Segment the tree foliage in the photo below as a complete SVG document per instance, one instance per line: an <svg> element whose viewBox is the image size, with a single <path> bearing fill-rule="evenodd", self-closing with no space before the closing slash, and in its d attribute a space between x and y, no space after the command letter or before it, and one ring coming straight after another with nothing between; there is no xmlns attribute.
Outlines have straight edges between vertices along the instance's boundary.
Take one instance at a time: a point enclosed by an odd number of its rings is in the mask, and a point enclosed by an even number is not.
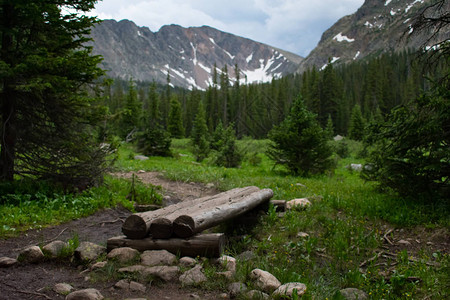
<svg viewBox="0 0 450 300"><path fill-rule="evenodd" d="M268 156L273 159L276 163L286 166L292 173L303 176L322 173L332 166L332 161L330 157L332 152L330 147L327 143L327 138L325 133L316 119L316 115L309 111L304 104L302 97L298 97L294 103L288 116L280 125L273 128L269 133L269 138L272 142L268 151Z"/></svg>
<svg viewBox="0 0 450 300"><path fill-rule="evenodd" d="M88 96L88 86L104 72L96 66L102 59L91 55L91 48L85 46L90 28L97 20L84 14L64 13L69 10L85 13L94 8L95 0L60 0L46 1L24 0L2 0L0 4L0 129L1 133L0 180L13 180L15 175L24 176L28 175L60 182L66 186L86 187L98 181L105 167L105 152L95 143L94 134L96 122L105 111L93 109L92 102L93 98Z"/></svg>

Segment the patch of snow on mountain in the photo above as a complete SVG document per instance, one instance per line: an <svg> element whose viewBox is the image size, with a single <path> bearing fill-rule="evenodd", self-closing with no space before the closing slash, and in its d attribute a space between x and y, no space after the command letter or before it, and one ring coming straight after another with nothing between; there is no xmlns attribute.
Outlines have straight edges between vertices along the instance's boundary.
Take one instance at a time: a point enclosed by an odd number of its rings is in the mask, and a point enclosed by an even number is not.
<svg viewBox="0 0 450 300"><path fill-rule="evenodd" d="M193 61L194 65L197 65L197 56L196 54L197 50L194 46L192 42L190 42L190 44L193 49L194 57Z"/></svg>
<svg viewBox="0 0 450 300"><path fill-rule="evenodd" d="M356 60L359 56L361 53L362 52L358 51L357 52L354 57L353 60Z"/></svg>
<svg viewBox="0 0 450 300"><path fill-rule="evenodd" d="M142 33L138 30L137 33L138 36L143 37Z"/></svg>
<svg viewBox="0 0 450 300"><path fill-rule="evenodd" d="M337 42L341 42L345 41L350 43L355 41L355 39L348 38L347 36L341 34L343 33L341 31L340 33L336 35L333 39L334 40L339 41Z"/></svg>
<svg viewBox="0 0 450 300"><path fill-rule="evenodd" d="M209 38L210 41L215 45L217 45L214 40L213 38Z"/></svg>
<svg viewBox="0 0 450 300"><path fill-rule="evenodd" d="M198 63L198 66L205 70L208 74L211 74L212 72L211 68L209 68L205 66L200 63Z"/></svg>
<svg viewBox="0 0 450 300"><path fill-rule="evenodd" d="M374 25L368 21L366 21L364 25L365 26L371 28L373 28Z"/></svg>
<svg viewBox="0 0 450 300"><path fill-rule="evenodd" d="M408 18L402 23L404 24L408 23L410 20L410 18Z"/></svg>
<svg viewBox="0 0 450 300"><path fill-rule="evenodd" d="M234 59L235 56L232 55L224 49L221 49L232 59Z"/></svg>
<svg viewBox="0 0 450 300"><path fill-rule="evenodd" d="M392 9L391 8L390 14L393 16L397 13Z"/></svg>
<svg viewBox="0 0 450 300"><path fill-rule="evenodd" d="M252 60L253 56L253 53L251 53L246 59L247 63L248 63Z"/></svg>
<svg viewBox="0 0 450 300"><path fill-rule="evenodd" d="M385 2L385 6L388 6L392 0L388 0Z"/></svg>
<svg viewBox="0 0 450 300"><path fill-rule="evenodd" d="M274 58L271 58L265 65L263 59L260 60L260 68L250 71L251 70L242 72L246 75L248 83L259 82L268 82L272 80L273 76L268 73L268 71L274 62Z"/></svg>
<svg viewBox="0 0 450 300"><path fill-rule="evenodd" d="M340 57L333 57L330 63L332 64L333 63L340 59Z"/></svg>
<svg viewBox="0 0 450 300"><path fill-rule="evenodd" d="M184 79L186 79L185 75L181 72L175 69L170 69L170 72L175 74L180 77Z"/></svg>
<svg viewBox="0 0 450 300"><path fill-rule="evenodd" d="M185 50L183 49L178 53L183 54L185 53Z"/></svg>
<svg viewBox="0 0 450 300"><path fill-rule="evenodd" d="M405 12L406 13L417 3L422 3L425 1L423 0L415 0L415 1L406 7Z"/></svg>

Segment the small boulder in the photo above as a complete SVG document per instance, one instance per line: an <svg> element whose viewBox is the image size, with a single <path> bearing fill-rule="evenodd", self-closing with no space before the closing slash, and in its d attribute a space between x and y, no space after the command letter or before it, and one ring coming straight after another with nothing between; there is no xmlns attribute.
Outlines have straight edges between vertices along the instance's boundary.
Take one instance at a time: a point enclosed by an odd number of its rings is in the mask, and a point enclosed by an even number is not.
<svg viewBox="0 0 450 300"><path fill-rule="evenodd" d="M149 158L149 157L142 155L135 155L134 158L136 160L148 160Z"/></svg>
<svg viewBox="0 0 450 300"><path fill-rule="evenodd" d="M298 297L299 299L305 293L307 288L305 284L296 282L293 282L282 285L276 289L272 295L274 298L279 297L284 297L286 296L292 298L294 297L294 290Z"/></svg>
<svg viewBox="0 0 450 300"><path fill-rule="evenodd" d="M248 261L254 259L256 256L254 252L249 250L247 251L245 251L238 255L237 258L242 261Z"/></svg>
<svg viewBox="0 0 450 300"><path fill-rule="evenodd" d="M123 279L119 281L114 285L114 288L126 290L129 290L130 286L130 282L128 280L124 279Z"/></svg>
<svg viewBox="0 0 450 300"><path fill-rule="evenodd" d="M184 285L194 285L207 281L207 279L202 270L202 266L200 265L196 265L195 267L181 275L179 279L183 286Z"/></svg>
<svg viewBox="0 0 450 300"><path fill-rule="evenodd" d="M55 292L61 295L67 295L74 289L70 284L64 283L58 283L54 285L53 290Z"/></svg>
<svg viewBox="0 0 450 300"><path fill-rule="evenodd" d="M140 283L133 281L131 281L129 287L130 290L133 291L145 293L146 289L146 286Z"/></svg>
<svg viewBox="0 0 450 300"><path fill-rule="evenodd" d="M311 202L306 198L300 198L298 199L294 199L286 202L286 210L300 209L305 209L311 206Z"/></svg>
<svg viewBox="0 0 450 300"><path fill-rule="evenodd" d="M181 257L179 261L179 265L183 267L194 267L197 262L194 258L188 257Z"/></svg>
<svg viewBox="0 0 450 300"><path fill-rule="evenodd" d="M298 232L297 235L298 238L302 238L305 239L309 238L309 234L304 232Z"/></svg>
<svg viewBox="0 0 450 300"><path fill-rule="evenodd" d="M94 289L83 289L85 290L81 290L70 293L65 299L66 300L101 300L105 298L102 295L98 290Z"/></svg>
<svg viewBox="0 0 450 300"><path fill-rule="evenodd" d="M149 251L144 251L142 255L141 256L141 261L142 265L149 266L173 265L176 261L176 256L166 250L147 250Z"/></svg>
<svg viewBox="0 0 450 300"><path fill-rule="evenodd" d="M96 270L101 269L105 267L107 263L108 262L104 261L102 262L98 262L94 264L90 267L90 270Z"/></svg>
<svg viewBox="0 0 450 300"><path fill-rule="evenodd" d="M260 269L253 269L250 274L250 278L254 280L256 285L257 286L262 290L266 292L271 293L275 290L280 286L281 286L281 283L275 276L268 272Z"/></svg>
<svg viewBox="0 0 450 300"><path fill-rule="evenodd" d="M118 272L123 273L139 273L143 272L144 269L146 269L146 267L141 265L134 265L132 266L124 267L119 269Z"/></svg>
<svg viewBox="0 0 450 300"><path fill-rule="evenodd" d="M236 271L236 259L230 256L224 255L218 259L218 263L225 267L227 271L229 271L234 275Z"/></svg>
<svg viewBox="0 0 450 300"><path fill-rule="evenodd" d="M6 268L11 267L18 263L17 259L6 257L0 257L0 268Z"/></svg>
<svg viewBox="0 0 450 300"><path fill-rule="evenodd" d="M21 251L18 257L18 261L28 263L37 263L43 260L44 259L44 255L40 247L36 246L31 246Z"/></svg>
<svg viewBox="0 0 450 300"><path fill-rule="evenodd" d="M356 288L348 288L340 290L341 295L347 300L363 300L368 299L368 295L363 291Z"/></svg>
<svg viewBox="0 0 450 300"><path fill-rule="evenodd" d="M247 298L250 299L257 299L266 300L270 299L270 296L267 294L261 291L257 290L250 290L250 291L246 293Z"/></svg>
<svg viewBox="0 0 450 300"><path fill-rule="evenodd" d="M53 258L59 256L63 250L63 249L68 247L68 243L62 241L56 240L58 241L54 241L44 246L43 247L42 249L43 253L48 255Z"/></svg>
<svg viewBox="0 0 450 300"><path fill-rule="evenodd" d="M135 259L139 256L140 252L138 250L128 247L123 247L121 248L116 248L109 252L107 256L107 258L112 260L116 260L121 263L126 263L131 261Z"/></svg>
<svg viewBox="0 0 450 300"><path fill-rule="evenodd" d="M75 251L74 254L75 258L76 258L82 261L93 261L97 259L100 255L106 252L106 248L97 244L89 242L81 242L79 246Z"/></svg>
<svg viewBox="0 0 450 300"><path fill-rule="evenodd" d="M167 282L171 282L176 281L180 272L180 270L178 266L155 266L151 267L147 267L143 269L140 273L144 275L145 276L151 275L159 278Z"/></svg>
<svg viewBox="0 0 450 300"><path fill-rule="evenodd" d="M243 283L239 282L233 282L235 283L231 283L228 287L228 290L231 298L235 298L236 297L247 290L247 286Z"/></svg>

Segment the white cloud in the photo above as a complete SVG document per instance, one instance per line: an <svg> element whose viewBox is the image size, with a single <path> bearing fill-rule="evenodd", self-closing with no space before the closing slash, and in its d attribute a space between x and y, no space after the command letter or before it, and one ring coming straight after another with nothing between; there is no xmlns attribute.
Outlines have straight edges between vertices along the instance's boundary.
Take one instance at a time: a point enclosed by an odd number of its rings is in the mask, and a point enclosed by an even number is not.
<svg viewBox="0 0 450 300"><path fill-rule="evenodd" d="M127 19L134 21L138 26L147 26L153 31L157 31L161 26L169 24L178 24L185 27L194 26L208 25L224 31L245 37L306 56L316 45L320 38L322 33L339 19L345 15L352 13L363 4L364 0L273 0L126 0L104 0L98 3L95 13L101 18L110 18L118 20Z"/></svg>

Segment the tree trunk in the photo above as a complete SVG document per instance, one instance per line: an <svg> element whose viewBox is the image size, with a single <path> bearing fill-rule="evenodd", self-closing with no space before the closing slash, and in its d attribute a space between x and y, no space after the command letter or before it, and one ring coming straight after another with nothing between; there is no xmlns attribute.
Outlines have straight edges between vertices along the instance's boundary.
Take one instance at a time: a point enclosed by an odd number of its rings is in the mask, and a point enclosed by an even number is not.
<svg viewBox="0 0 450 300"><path fill-rule="evenodd" d="M214 201L215 204L229 201L232 197L239 197L242 195L249 194L259 189L256 187L246 187L244 188L238 188L213 196L209 196L196 199L192 201L185 201L154 211L133 214L126 219L122 227L122 231L128 238L135 239L141 239L146 237L149 233L152 226L152 232L157 234L153 237L162 238L160 237L169 238L173 233L172 224L173 220L185 211L189 211L196 207L195 210L199 207L207 207L209 202ZM174 216L169 219L165 217L170 215Z"/></svg>
<svg viewBox="0 0 450 300"><path fill-rule="evenodd" d="M115 248L128 247L141 251L152 250L166 250L177 255L195 257L199 256L204 257L219 257L223 252L226 242L226 236L222 233L218 233L214 234L202 234L194 236L188 239L173 238L171 239L156 239L148 238L137 240L128 239L124 236L113 237L107 240L107 249L109 251Z"/></svg>
<svg viewBox="0 0 450 300"><path fill-rule="evenodd" d="M265 202L269 201L273 195L273 191L269 189L265 189L255 192L243 198L229 203L221 204L215 207L194 212L188 215L186 214L180 216L173 221L173 229L175 234L180 237L185 238L189 237L204 230L236 217L252 209Z"/></svg>

